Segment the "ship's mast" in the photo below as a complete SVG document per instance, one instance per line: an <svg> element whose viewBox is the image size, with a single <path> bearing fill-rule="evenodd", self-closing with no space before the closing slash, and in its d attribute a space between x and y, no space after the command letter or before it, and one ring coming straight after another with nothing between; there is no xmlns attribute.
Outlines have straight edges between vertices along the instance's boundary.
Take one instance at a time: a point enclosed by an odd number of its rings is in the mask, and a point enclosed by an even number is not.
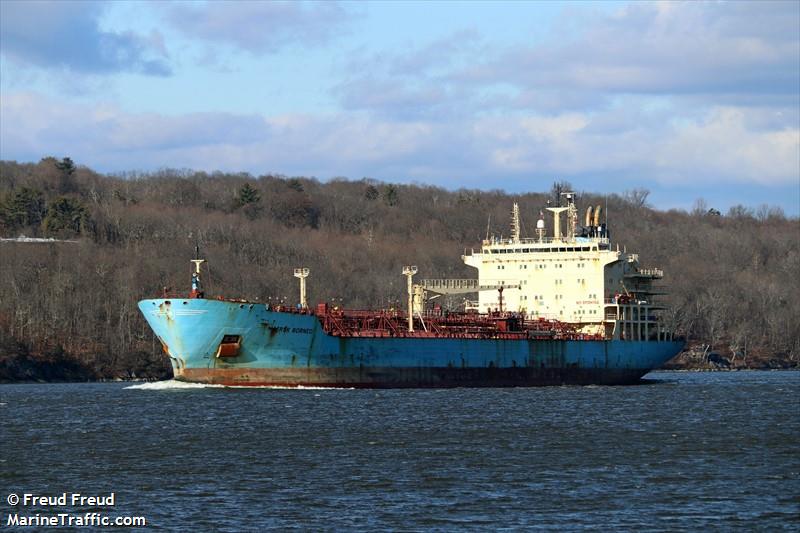
<svg viewBox="0 0 800 533"><path fill-rule="evenodd" d="M578 223L578 213L574 201L574 193L572 192L561 193L566 197L567 205L568 232L567 236L570 241L574 240L577 231Z"/></svg>
<svg viewBox="0 0 800 533"><path fill-rule="evenodd" d="M573 241L576 234L578 223L578 218L577 209L574 203L574 192L565 192L560 194L565 197L567 206L552 207L548 207L547 210L553 213L554 219L554 233L553 238L558 241L562 240L560 214L565 211L567 212L567 231L565 237L567 241Z"/></svg>
<svg viewBox="0 0 800 533"><path fill-rule="evenodd" d="M300 305L302 309L307 309L306 286L306 279L308 276L310 271L309 268L294 268L294 276L300 279Z"/></svg>
<svg viewBox="0 0 800 533"><path fill-rule="evenodd" d="M404 266L402 272L407 277L408 293L408 332L414 332L413 323L413 300L414 296L412 276L418 272L417 266Z"/></svg>
<svg viewBox="0 0 800 533"><path fill-rule="evenodd" d="M190 294L190 298L203 298L204 294L201 287L201 282L200 278L201 272L201 264L206 261L203 259L194 259L190 260L194 265L194 270L192 274L191 290Z"/></svg>
<svg viewBox="0 0 800 533"><path fill-rule="evenodd" d="M568 209L567 207L546 207L547 210L553 213L554 220L553 233L553 240L561 240L560 219L560 214Z"/></svg>
<svg viewBox="0 0 800 533"><path fill-rule="evenodd" d="M511 229L512 233L512 241L516 244L520 242L521 234L520 218L519 213L519 208L518 203L514 202L513 204L512 213Z"/></svg>

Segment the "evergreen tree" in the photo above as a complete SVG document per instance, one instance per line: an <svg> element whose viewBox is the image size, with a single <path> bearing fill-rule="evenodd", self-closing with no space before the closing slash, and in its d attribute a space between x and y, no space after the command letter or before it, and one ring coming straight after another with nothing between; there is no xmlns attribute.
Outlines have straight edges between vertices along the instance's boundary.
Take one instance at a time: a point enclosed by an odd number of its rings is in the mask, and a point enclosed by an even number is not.
<svg viewBox="0 0 800 533"><path fill-rule="evenodd" d="M294 190L298 192L303 192L304 188L302 183L299 179L295 178L293 178L288 180L287 185L289 188Z"/></svg>
<svg viewBox="0 0 800 533"><path fill-rule="evenodd" d="M248 219L253 220L259 217L262 210L260 194L256 188L245 182L245 185L240 188L237 199L238 207L241 207L243 212Z"/></svg>
<svg viewBox="0 0 800 533"><path fill-rule="evenodd" d="M379 195L379 193L378 189L374 186L370 184L368 184L364 192L364 197L369 200L371 201L377 199Z"/></svg>
<svg viewBox="0 0 800 533"><path fill-rule="evenodd" d="M56 163L56 168L58 168L65 176L70 177L75 173L76 167L70 157L64 157L61 161Z"/></svg>
<svg viewBox="0 0 800 533"><path fill-rule="evenodd" d="M48 207L46 216L43 223L44 230L47 234L55 236L64 237L72 236L80 234L87 226L89 221L89 216L85 207L77 200L66 197L59 197L52 202Z"/></svg>
<svg viewBox="0 0 800 533"><path fill-rule="evenodd" d="M250 204L254 204L260 202L261 198L259 193L257 189L252 186L248 183L244 183L246 184L240 188L238 195L238 205L243 206Z"/></svg>
<svg viewBox="0 0 800 533"><path fill-rule="evenodd" d="M393 206L397 205L398 201L398 193L397 188L393 185L385 185L383 192L383 199L384 203L388 206Z"/></svg>
<svg viewBox="0 0 800 533"><path fill-rule="evenodd" d="M46 211L44 199L42 192L37 189L23 187L20 190L10 194L0 203L0 222L5 227L12 231L30 226L37 226L41 223Z"/></svg>
<svg viewBox="0 0 800 533"><path fill-rule="evenodd" d="M75 192L77 188L74 181L74 176L76 169L74 162L69 157L65 157L60 162L56 162L55 166L60 172L60 177L58 187L60 192L63 193Z"/></svg>

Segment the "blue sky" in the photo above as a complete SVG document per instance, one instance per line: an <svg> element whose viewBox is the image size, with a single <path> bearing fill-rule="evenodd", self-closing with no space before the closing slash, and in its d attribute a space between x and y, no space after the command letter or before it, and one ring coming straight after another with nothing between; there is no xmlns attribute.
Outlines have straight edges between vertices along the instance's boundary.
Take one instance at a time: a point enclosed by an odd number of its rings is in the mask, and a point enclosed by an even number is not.
<svg viewBox="0 0 800 533"><path fill-rule="evenodd" d="M732 205L776 204L793 216L800 214L800 3L794 1L682 2L302 2L42 2L0 1L0 159L35 162L45 155L66 156L102 172L176 168L313 176L323 180L338 176L485 189L501 188L511 192L546 191L555 180L568 180L579 190L607 193L647 187L654 207L689 209L698 198L723 211Z"/></svg>

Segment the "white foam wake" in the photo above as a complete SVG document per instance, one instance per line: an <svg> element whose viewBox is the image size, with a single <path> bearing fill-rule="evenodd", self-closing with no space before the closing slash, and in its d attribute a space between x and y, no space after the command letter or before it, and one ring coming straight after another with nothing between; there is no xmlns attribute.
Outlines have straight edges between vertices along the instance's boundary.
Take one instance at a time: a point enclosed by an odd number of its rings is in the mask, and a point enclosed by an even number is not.
<svg viewBox="0 0 800 533"><path fill-rule="evenodd" d="M139 383L124 388L126 389L157 390L188 389L215 388L225 388L221 385L183 382L172 379L170 380Z"/></svg>
<svg viewBox="0 0 800 533"><path fill-rule="evenodd" d="M335 390L355 390L355 387L332 387L310 386L299 385L293 386L271 385L260 386L238 385L231 385L227 388L256 389L264 389L287 390L324 390L328 391Z"/></svg>

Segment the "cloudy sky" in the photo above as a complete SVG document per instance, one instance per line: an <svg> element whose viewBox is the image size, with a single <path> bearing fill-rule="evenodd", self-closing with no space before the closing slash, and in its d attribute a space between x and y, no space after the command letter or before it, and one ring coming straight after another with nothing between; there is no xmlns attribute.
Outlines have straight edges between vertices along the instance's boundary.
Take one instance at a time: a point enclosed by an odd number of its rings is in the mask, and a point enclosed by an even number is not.
<svg viewBox="0 0 800 533"><path fill-rule="evenodd" d="M314 176L322 180L338 176L485 189L501 188L511 192L548 190L554 180L568 180L579 190L603 193L646 187L656 208L690 208L698 197L723 211L736 203L779 205L794 217L800 213L800 3L792 0L717 2L508 2L321 2L42 2L0 1L0 159L35 162L45 155L65 156L100 171L152 170L166 167Z"/></svg>

